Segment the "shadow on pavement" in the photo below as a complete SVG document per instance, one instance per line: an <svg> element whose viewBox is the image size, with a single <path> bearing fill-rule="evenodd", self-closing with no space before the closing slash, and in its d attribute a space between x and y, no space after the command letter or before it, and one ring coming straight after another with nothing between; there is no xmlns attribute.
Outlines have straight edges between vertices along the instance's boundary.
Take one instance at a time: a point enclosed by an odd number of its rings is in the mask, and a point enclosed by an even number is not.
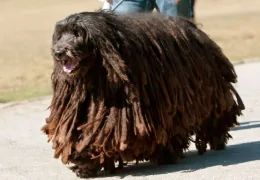
<svg viewBox="0 0 260 180"><path fill-rule="evenodd" d="M253 123L251 124L256 123L260 123L260 121L249 121L245 122L239 122L241 126L242 125L247 125Z"/></svg>
<svg viewBox="0 0 260 180"><path fill-rule="evenodd" d="M242 130L255 128L260 128L260 121L249 121L247 122L242 122L239 124L241 125L233 128L232 128L231 132L232 131Z"/></svg>
<svg viewBox="0 0 260 180"><path fill-rule="evenodd" d="M233 145L228 146L226 150L218 151L212 152L214 151L209 151L202 156L198 156L196 151L191 151L186 153L186 157L176 164L172 165L156 166L151 164L147 162L136 165L129 165L119 172L118 172L113 176L106 174L102 170L98 176L99 178L116 177L123 178L127 176L134 176L138 177L144 176L166 174L176 172L187 173L207 168L215 166L226 166L243 163L251 161L260 160L260 141L255 142L250 142L241 144Z"/></svg>

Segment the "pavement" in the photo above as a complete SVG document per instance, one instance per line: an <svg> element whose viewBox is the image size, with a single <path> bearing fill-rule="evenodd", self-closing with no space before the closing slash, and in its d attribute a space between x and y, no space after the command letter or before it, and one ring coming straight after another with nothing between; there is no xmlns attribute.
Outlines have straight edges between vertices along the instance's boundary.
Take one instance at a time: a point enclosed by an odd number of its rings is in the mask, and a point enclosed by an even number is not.
<svg viewBox="0 0 260 180"><path fill-rule="evenodd" d="M106 179L113 180L117 179L168 180L175 180L179 179L184 180L188 179L201 180L260 180L260 79L260 63L255 62L235 66L238 76L238 84L235 86L240 94L245 104L246 108L244 112L244 116L239 118L240 126L235 128L230 132L233 137L229 142L226 150L216 152L208 151L204 156L198 156L193 145L186 154L186 158L180 161L178 164L166 166L154 166L149 163L142 163L138 165L129 164L125 169L113 176L110 176L101 171L96 179ZM53 159L54 152L51 147L51 143L47 143L47 137L39 130L45 122L45 118L50 113L46 110L50 102L50 97L44 97L37 100L12 103L0 105L0 180L79 180L74 173L61 163L60 159Z"/></svg>

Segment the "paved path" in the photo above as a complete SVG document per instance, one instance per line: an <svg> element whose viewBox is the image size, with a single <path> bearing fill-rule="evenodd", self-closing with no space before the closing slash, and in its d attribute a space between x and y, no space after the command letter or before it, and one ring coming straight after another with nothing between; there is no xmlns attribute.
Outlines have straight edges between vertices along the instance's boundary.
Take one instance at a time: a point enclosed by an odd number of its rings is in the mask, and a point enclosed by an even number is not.
<svg viewBox="0 0 260 180"><path fill-rule="evenodd" d="M230 141L228 147L225 151L213 152L208 152L203 156L197 156L194 147L191 147L190 152L187 152L187 157L178 164L169 166L155 167L148 163L141 164L137 166L132 165L124 169L124 171L112 177L106 177L102 171L97 179L141 179L172 180L179 179L183 180L187 179L192 180L215 180L219 179L224 180L255 180L260 179L260 79L260 63L249 63L251 64L237 65L236 69L239 76L239 84L236 86L245 103L247 109L244 113L244 117L240 118L241 126L234 129L231 133L234 139ZM40 100L10 105L1 105L0 110L0 180L77 180L78 178L58 160L53 158L53 151L50 144L48 144L46 136L41 133L40 129L44 123L44 119L49 113L45 110L50 102L50 98L44 98Z"/></svg>

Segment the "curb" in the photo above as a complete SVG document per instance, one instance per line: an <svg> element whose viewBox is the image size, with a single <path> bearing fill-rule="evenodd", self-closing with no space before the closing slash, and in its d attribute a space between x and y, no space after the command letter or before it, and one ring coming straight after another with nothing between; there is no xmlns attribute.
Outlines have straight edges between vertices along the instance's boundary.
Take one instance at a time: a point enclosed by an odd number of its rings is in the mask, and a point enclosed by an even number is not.
<svg viewBox="0 0 260 180"><path fill-rule="evenodd" d="M253 63L260 62L260 58L249 58L251 59L247 59L235 61L231 61L231 63L235 66L244 64L248 64Z"/></svg>
<svg viewBox="0 0 260 180"><path fill-rule="evenodd" d="M52 96L50 94L49 96L45 96L37 98L35 98L27 100L20 101L16 101L5 103L0 103L0 109L8 108L11 107L19 105L28 103L36 101L43 100L51 99ZM247 64L251 63L255 63L260 62L260 58L249 58L251 59L247 59L235 61L231 61L231 63L235 66Z"/></svg>
<svg viewBox="0 0 260 180"><path fill-rule="evenodd" d="M0 103L0 110L3 109L19 105L26 104L32 102L43 100L46 100L51 99L52 96L50 95L48 96L46 96L35 98L30 99L26 100L19 101L15 101L4 103Z"/></svg>

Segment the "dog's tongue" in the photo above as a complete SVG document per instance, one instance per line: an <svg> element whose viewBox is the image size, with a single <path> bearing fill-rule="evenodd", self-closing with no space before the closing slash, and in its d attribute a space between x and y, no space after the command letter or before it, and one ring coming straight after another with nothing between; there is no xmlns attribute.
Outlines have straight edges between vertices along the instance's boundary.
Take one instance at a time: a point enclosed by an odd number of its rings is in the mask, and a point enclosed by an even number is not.
<svg viewBox="0 0 260 180"><path fill-rule="evenodd" d="M78 63L74 63L74 62L70 60L70 61L67 62L66 65L63 66L63 68L64 72L69 73L76 67Z"/></svg>

